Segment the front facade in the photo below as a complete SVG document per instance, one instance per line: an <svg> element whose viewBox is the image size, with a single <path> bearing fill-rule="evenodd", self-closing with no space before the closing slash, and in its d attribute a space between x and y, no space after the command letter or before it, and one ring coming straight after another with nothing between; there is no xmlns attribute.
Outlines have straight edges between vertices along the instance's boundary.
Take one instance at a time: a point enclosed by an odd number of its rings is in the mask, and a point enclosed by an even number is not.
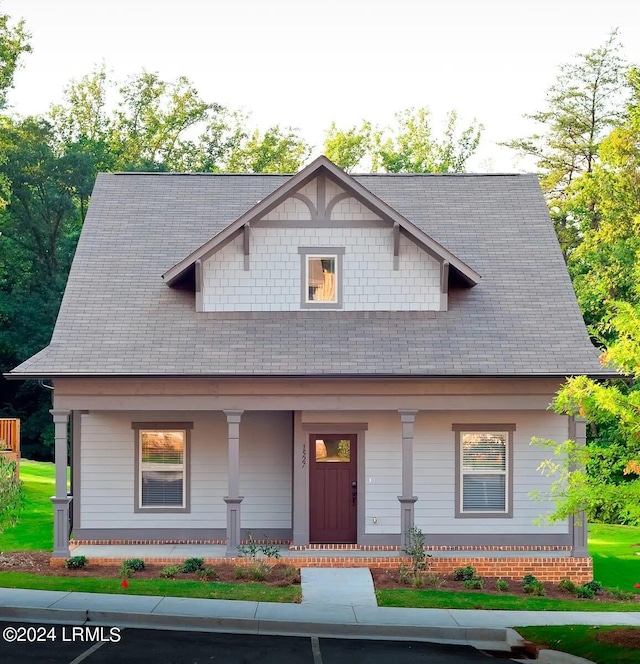
<svg viewBox="0 0 640 664"><path fill-rule="evenodd" d="M180 541L224 542L231 557L248 531L301 549L334 546L400 550L412 525L421 529L433 549L540 551L542 556L587 557L584 519L539 526L533 522L551 506L530 500L530 491L548 489L549 480L536 471L546 452L530 444L531 438L583 439L585 424L546 410L566 375L601 372L585 330L537 183L532 176L348 176L322 157L294 176L113 174L98 179L51 345L12 372L12 376L53 379L57 469L55 557L69 555L67 516L70 503L75 541L173 542ZM64 475L68 430L72 440L72 497L68 497Z"/></svg>

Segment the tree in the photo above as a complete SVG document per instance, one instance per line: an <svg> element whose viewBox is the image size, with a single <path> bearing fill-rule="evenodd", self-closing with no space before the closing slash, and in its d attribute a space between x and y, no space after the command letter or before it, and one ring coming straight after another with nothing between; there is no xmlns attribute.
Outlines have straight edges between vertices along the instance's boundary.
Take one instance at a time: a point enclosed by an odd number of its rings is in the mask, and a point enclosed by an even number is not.
<svg viewBox="0 0 640 664"><path fill-rule="evenodd" d="M603 45L585 54L578 54L575 61L561 65L556 82L546 91L546 109L524 117L534 120L541 125L541 131L525 138L516 139L502 144L535 159L541 176L541 185L547 197L559 240L565 256L580 242L580 236L574 220L564 207L566 189L582 174L592 172L597 162L600 141L621 119L627 92L626 81L627 66L621 55L622 46L615 29ZM592 210L591 202L585 200L586 210Z"/></svg>
<svg viewBox="0 0 640 664"><path fill-rule="evenodd" d="M443 138L434 137L431 125L430 113L427 108L410 108L395 114L396 126L381 129L372 127L370 122L364 120L360 127L353 127L347 130L339 130L333 122L327 133L325 143L325 153L341 167L350 171L368 161L368 165L373 172L381 171L393 173L443 173L464 171L467 161L475 152L479 143L483 127L475 121L459 132L457 111L448 112Z"/></svg>
<svg viewBox="0 0 640 664"><path fill-rule="evenodd" d="M16 465L15 462L9 462L0 455L0 534L7 528L15 524L19 513L22 507L24 496L21 483L18 478L15 469Z"/></svg>
<svg viewBox="0 0 640 664"><path fill-rule="evenodd" d="M557 394L553 407L557 413L583 416L609 433L582 447L570 440L559 443L547 440L533 440L537 443L553 449L557 461L547 460L539 467L543 473L555 478L547 497L556 502L556 507L549 519L554 522L585 509L590 517L606 521L638 525L640 519L640 420L640 307L619 301L615 306L615 314L610 323L615 340L603 354L602 361L627 376L636 376L604 384L583 376L570 378Z"/></svg>
<svg viewBox="0 0 640 664"><path fill-rule="evenodd" d="M339 167L347 172L351 172L361 165L366 156L372 154L373 146L372 126L370 122L364 120L360 127L352 127L346 130L339 130L333 121L326 134L324 149L324 154Z"/></svg>
<svg viewBox="0 0 640 664"><path fill-rule="evenodd" d="M638 281L637 267L640 261L640 142L640 71L632 69L629 74L630 99L625 112L625 120L610 133L600 144L598 161L589 173L584 173L571 184L566 194L565 209L580 234L581 242L568 256L568 265L586 323L606 337L608 331L599 329L601 321L607 321L612 301L618 300L640 304L640 294L636 288Z"/></svg>
<svg viewBox="0 0 640 664"><path fill-rule="evenodd" d="M31 52L31 48L29 42L30 35L25 29L24 21L19 21L14 27L10 26L10 17L6 14L0 14L0 110L5 108L6 102L7 91L13 86L13 79L21 57L25 53Z"/></svg>

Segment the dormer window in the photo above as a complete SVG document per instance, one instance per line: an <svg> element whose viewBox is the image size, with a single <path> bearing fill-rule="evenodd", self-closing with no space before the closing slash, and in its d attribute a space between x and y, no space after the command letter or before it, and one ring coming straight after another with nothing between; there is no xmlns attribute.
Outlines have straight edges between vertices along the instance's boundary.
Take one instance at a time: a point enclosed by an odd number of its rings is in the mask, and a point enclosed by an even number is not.
<svg viewBox="0 0 640 664"><path fill-rule="evenodd" d="M301 258L301 308L342 308L342 257L344 253L344 247L319 248L301 247L299 251Z"/></svg>

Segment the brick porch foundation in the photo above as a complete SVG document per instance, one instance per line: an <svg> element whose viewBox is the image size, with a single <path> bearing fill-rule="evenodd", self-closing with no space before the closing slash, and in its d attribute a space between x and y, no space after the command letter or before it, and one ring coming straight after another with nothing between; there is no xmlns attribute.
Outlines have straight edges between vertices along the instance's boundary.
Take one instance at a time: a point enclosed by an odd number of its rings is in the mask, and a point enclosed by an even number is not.
<svg viewBox="0 0 640 664"><path fill-rule="evenodd" d="M429 559L429 571L440 574L448 574L460 567L472 565L482 577L497 577L521 580L526 574L532 574L541 581L558 582L563 578L569 578L578 585L593 580L592 558L588 557L500 557L495 555L484 557L440 557L436 554ZM400 564L407 563L409 557L396 555L377 557L361 556L355 555L351 557L342 556L338 557L306 555L302 551L302 555L287 556L276 560L268 560L272 564L282 563L294 565L298 567L367 567L371 568L397 570ZM214 567L218 565L247 565L250 561L246 558L205 558L206 565ZM89 563L120 566L126 558L109 558L91 557ZM166 557L162 558L144 557L146 563L167 565L180 563L181 559ZM64 566L64 559L51 558L51 566ZM137 557L133 550L130 557Z"/></svg>

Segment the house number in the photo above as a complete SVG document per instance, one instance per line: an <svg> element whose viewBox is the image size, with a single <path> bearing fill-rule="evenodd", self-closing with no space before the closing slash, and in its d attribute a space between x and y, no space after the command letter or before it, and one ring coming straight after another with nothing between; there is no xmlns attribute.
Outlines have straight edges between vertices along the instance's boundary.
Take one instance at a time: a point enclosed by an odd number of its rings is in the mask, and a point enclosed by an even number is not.
<svg viewBox="0 0 640 664"><path fill-rule="evenodd" d="M302 455L302 467L303 469L306 465L307 453L306 448L306 444L303 444Z"/></svg>

